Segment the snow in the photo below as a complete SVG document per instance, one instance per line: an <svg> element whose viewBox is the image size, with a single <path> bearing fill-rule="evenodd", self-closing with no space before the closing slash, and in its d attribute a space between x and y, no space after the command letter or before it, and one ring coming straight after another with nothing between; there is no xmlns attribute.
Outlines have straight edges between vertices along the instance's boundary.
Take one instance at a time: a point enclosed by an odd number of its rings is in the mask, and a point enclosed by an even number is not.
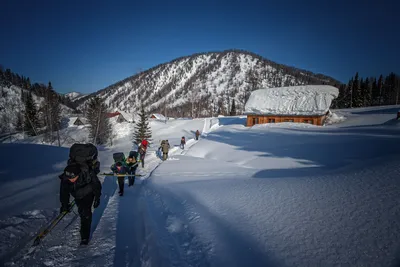
<svg viewBox="0 0 400 267"><path fill-rule="evenodd" d="M139 167L138 172L144 175L137 178L134 187L126 187L124 197L116 195L117 185L115 177L104 177L101 205L94 210L91 243L87 248L79 248L79 217L73 213L68 214L43 242L39 249L27 254L34 233L58 212L58 174L64 165L69 149L33 144L1 144L0 150L6 160L0 162L0 248L0 262L6 262L5 266L134 266L391 266L399 263L400 231L400 122L394 120L398 106L364 109L332 110L332 118L346 118L323 128L290 123L245 127L246 116L184 120L178 119L166 122L150 121L154 139L145 160L145 168ZM99 148L101 169L107 171L112 162L112 153L121 151L128 153L132 145L133 124L121 123L113 125L115 134L113 146ZM154 154L162 139L168 139L172 147L167 161L163 162ZM28 153L30 155L44 155L23 163L26 171L10 177L21 164L14 158ZM186 136L187 144L184 150L178 147L181 136ZM199 141L193 139L196 129L202 131Z"/></svg>
<svg viewBox="0 0 400 267"><path fill-rule="evenodd" d="M328 110L329 110L332 100L338 97L339 91L338 89L332 86L324 85L307 85L305 86L297 86L273 88L259 89L252 92L245 106L245 112L249 114L261 114L284 115L325 115Z"/></svg>

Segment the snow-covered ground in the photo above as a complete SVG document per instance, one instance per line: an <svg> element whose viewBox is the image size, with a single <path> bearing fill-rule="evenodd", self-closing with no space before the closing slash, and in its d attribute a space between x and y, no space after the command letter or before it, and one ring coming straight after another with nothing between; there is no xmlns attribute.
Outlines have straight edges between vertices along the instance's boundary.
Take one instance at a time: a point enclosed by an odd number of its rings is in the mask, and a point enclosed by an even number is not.
<svg viewBox="0 0 400 267"><path fill-rule="evenodd" d="M335 110L336 115L346 117L343 122L324 127L287 123L244 127L245 117L226 117L207 119L152 122L154 144L146 158L145 169L139 168L138 172L144 174L133 188L127 188L123 198L115 194L117 185L114 177L104 178L101 205L94 212L91 244L86 248L79 248L79 217L72 213L65 218L32 254L26 254L35 231L58 212L58 174L64 166L68 149L40 145L2 144L0 150L8 159L0 163L0 211L1 260L8 266L392 266L400 262L400 122L394 120L398 107ZM112 161L112 152L119 151L129 152L131 144L131 124L122 124L112 147L99 150L105 172ZM162 138L177 146L183 135L188 141L185 151L175 146L171 151L169 160L163 162L155 156L155 150ZM24 160L27 151L31 155L43 155L25 163L27 171L21 172L17 158ZM190 140L198 128L203 133L199 141Z"/></svg>

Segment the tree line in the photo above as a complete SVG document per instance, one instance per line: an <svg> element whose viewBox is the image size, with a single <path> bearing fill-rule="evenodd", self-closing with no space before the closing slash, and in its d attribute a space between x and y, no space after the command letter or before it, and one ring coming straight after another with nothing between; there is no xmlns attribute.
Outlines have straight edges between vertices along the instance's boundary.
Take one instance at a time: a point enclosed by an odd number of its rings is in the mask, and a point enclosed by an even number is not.
<svg viewBox="0 0 400 267"><path fill-rule="evenodd" d="M400 104L400 77L393 72L386 76L381 75L377 78L371 77L364 78L359 76L358 71L349 81L347 84L340 85L339 90L339 97L332 102L332 108L351 108L375 106L386 105L396 105Z"/></svg>
<svg viewBox="0 0 400 267"><path fill-rule="evenodd" d="M1 97L6 98L8 91L4 89L16 86L21 89L20 100L18 103L8 103L13 107L0 107L0 111L2 111L1 122L2 126L0 130L5 133L10 132L14 129L18 132L22 132L30 136L35 136L42 135L45 142L61 145L60 136L60 131L63 125L62 108L61 104L74 108L73 104L68 98L56 93L50 81L47 85L35 83L32 85L29 77L22 76L13 72L9 69L4 70L0 65L0 77ZM107 116L108 110L102 99L95 97L89 101L87 112L84 116L88 119L89 127L89 135L90 141L96 144L105 144L111 140L112 129ZM42 97L42 102L34 99L39 97Z"/></svg>

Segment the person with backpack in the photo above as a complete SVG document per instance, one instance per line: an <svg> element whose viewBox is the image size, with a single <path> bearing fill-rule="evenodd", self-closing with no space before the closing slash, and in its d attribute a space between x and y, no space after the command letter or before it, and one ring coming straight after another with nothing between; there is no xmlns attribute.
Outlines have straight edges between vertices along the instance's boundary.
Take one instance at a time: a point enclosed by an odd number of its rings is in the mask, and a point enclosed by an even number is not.
<svg viewBox="0 0 400 267"><path fill-rule="evenodd" d="M162 147L165 142L165 140L162 140L160 146L157 151L157 155L161 160L162 158Z"/></svg>
<svg viewBox="0 0 400 267"><path fill-rule="evenodd" d="M198 139L199 138L200 134L199 130L196 130L195 135L197 141Z"/></svg>
<svg viewBox="0 0 400 267"><path fill-rule="evenodd" d="M81 222L80 231L81 241L80 245L86 245L89 243L91 223L92 221L92 211L91 207L96 208L99 206L102 187L97 175L100 171L100 163L97 159L97 148L92 144L74 144L70 149L70 157L64 172L59 177L61 181L60 184L60 200L61 204L60 213L64 212L68 212L71 210L70 195L74 198L77 206Z"/></svg>
<svg viewBox="0 0 400 267"><path fill-rule="evenodd" d="M185 144L186 144L185 138L184 135L181 139L181 141L180 145L181 149L184 149Z"/></svg>
<svg viewBox="0 0 400 267"><path fill-rule="evenodd" d="M128 174L131 175L135 175L136 170L138 166L137 157L137 151L130 151L129 155L126 161L126 163L128 170ZM128 185L129 187L134 185L135 180L135 176L129 176L128 178L129 182Z"/></svg>
<svg viewBox="0 0 400 267"><path fill-rule="evenodd" d="M128 174L128 168L126 165L125 160L125 156L122 152L118 152L113 154L114 162L110 168L113 172L114 174L121 175ZM119 192L118 192L120 196L123 196L124 190L124 186L125 176L117 176L117 179L119 187Z"/></svg>
<svg viewBox="0 0 400 267"><path fill-rule="evenodd" d="M170 145L168 141L169 140L165 140L164 144L162 144L161 149L162 147L163 157L163 161L164 161L168 158L168 154L170 147Z"/></svg>
<svg viewBox="0 0 400 267"><path fill-rule="evenodd" d="M139 151L138 151L140 156L140 160L142 164L142 168L144 168L144 160L148 145L149 144L147 140L145 139L143 139L139 147Z"/></svg>

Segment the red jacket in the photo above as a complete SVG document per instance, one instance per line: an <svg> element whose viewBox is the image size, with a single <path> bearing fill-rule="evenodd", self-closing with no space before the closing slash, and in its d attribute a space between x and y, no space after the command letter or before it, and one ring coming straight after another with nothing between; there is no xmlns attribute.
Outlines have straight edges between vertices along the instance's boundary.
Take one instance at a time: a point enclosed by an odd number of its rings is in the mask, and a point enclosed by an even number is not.
<svg viewBox="0 0 400 267"><path fill-rule="evenodd" d="M141 145L145 148L147 148L148 142L148 141L144 139L141 143Z"/></svg>

